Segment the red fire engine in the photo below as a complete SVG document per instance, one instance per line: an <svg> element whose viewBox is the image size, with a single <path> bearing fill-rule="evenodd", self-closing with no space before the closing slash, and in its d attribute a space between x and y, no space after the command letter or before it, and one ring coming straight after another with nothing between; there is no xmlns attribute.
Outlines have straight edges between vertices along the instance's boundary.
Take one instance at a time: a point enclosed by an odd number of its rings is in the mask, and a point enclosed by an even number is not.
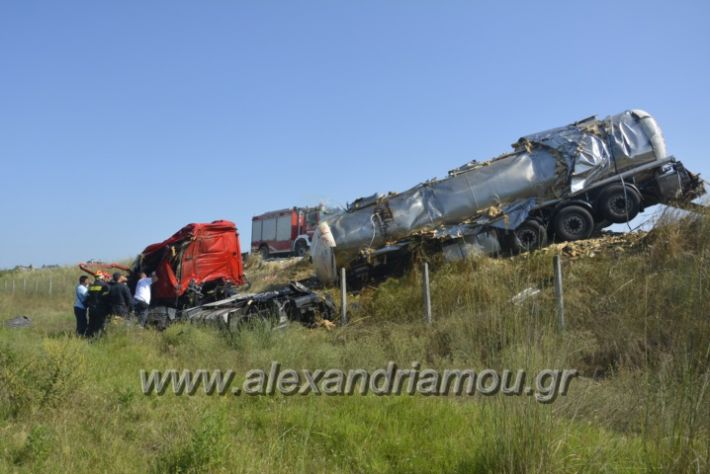
<svg viewBox="0 0 710 474"><path fill-rule="evenodd" d="M311 208L301 208L297 207L270 212L252 217L252 228L251 249L252 253L259 252L264 260L274 256L286 256L290 255L305 256L310 248L311 238L325 210L323 206Z"/></svg>

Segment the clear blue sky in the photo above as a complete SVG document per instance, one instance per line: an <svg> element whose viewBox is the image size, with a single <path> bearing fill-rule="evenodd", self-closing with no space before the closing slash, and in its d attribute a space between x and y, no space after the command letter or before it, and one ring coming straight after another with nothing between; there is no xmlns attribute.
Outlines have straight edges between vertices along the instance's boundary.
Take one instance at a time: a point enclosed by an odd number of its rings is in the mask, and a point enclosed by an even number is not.
<svg viewBox="0 0 710 474"><path fill-rule="evenodd" d="M377 191L400 191L474 159L483 160L506 151L518 137L595 114L603 116L632 108L644 108L656 116L664 130L670 151L692 169L710 177L708 154L710 129L710 1L487 2L461 1L125 1L101 2L2 0L0 4L0 226L0 265L70 263L92 258L113 259L132 257L152 242L163 240L186 223L222 218L237 221L246 248L252 215L276 208L319 203L340 204Z"/></svg>

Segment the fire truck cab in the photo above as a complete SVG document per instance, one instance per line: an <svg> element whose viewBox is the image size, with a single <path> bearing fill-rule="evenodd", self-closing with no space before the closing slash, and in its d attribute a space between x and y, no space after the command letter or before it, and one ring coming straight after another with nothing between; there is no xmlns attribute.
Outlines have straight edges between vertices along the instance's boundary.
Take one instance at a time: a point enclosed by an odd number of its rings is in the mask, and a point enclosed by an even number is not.
<svg viewBox="0 0 710 474"><path fill-rule="evenodd" d="M309 251L311 244L311 238L325 210L323 206L308 208L302 208L296 207L269 212L252 217L252 228L251 249L252 253L259 252L264 259L277 256L305 256Z"/></svg>

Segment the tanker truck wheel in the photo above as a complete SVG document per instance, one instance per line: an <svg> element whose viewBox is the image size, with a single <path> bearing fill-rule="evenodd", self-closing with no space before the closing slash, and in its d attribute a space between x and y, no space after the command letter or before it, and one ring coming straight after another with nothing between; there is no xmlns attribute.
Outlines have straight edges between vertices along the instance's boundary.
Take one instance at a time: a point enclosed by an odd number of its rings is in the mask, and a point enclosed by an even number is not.
<svg viewBox="0 0 710 474"><path fill-rule="evenodd" d="M524 222L509 234L509 249L515 254L526 252L542 248L547 244L547 230L537 220L529 220Z"/></svg>
<svg viewBox="0 0 710 474"><path fill-rule="evenodd" d="M577 205L568 205L557 212L554 219L553 226L557 240L566 241L572 241L589 238L594 230L594 219L591 213L584 207Z"/></svg>
<svg viewBox="0 0 710 474"><path fill-rule="evenodd" d="M635 218L640 211L641 203L641 198L636 190L620 183L615 183L606 187L601 193L597 201L597 208L599 212L605 219L614 223L625 223Z"/></svg>

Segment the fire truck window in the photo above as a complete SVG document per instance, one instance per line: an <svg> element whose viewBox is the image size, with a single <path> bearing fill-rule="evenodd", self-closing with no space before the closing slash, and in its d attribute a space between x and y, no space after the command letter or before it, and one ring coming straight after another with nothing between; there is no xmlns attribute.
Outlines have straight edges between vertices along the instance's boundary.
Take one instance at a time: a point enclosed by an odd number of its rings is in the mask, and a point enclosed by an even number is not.
<svg viewBox="0 0 710 474"><path fill-rule="evenodd" d="M269 241L276 240L276 218L269 218L271 219L266 219L262 221L262 239L260 240Z"/></svg>
<svg viewBox="0 0 710 474"><path fill-rule="evenodd" d="M306 218L307 222L309 226L314 226L319 223L318 222L318 212L316 211L309 211Z"/></svg>
<svg viewBox="0 0 710 474"><path fill-rule="evenodd" d="M262 229L262 220L252 221L252 241L259 241L263 239L261 239Z"/></svg>
<svg viewBox="0 0 710 474"><path fill-rule="evenodd" d="M277 221L276 232L276 240L282 241L291 239L291 215L279 216Z"/></svg>

